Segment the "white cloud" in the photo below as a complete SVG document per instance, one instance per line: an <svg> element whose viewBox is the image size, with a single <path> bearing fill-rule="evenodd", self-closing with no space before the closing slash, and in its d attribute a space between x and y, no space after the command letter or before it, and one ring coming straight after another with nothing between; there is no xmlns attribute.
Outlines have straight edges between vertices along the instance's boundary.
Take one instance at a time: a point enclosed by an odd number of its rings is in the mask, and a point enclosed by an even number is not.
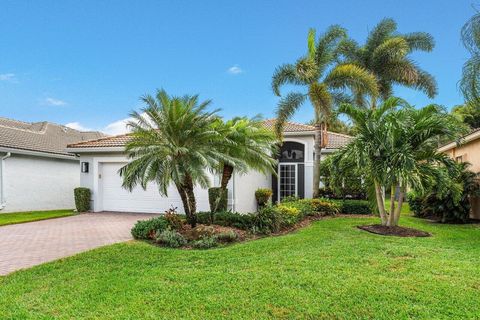
<svg viewBox="0 0 480 320"><path fill-rule="evenodd" d="M231 74L235 75L245 72L237 65L235 65L227 69L227 72Z"/></svg>
<svg viewBox="0 0 480 320"><path fill-rule="evenodd" d="M113 122L109 124L101 130L103 132L110 135L115 135L124 134L130 131L127 127L127 123L132 119L130 118L126 118L124 119Z"/></svg>
<svg viewBox="0 0 480 320"><path fill-rule="evenodd" d="M50 97L48 97L44 99L43 104L51 106L64 106L68 103L62 100Z"/></svg>
<svg viewBox="0 0 480 320"><path fill-rule="evenodd" d="M18 81L15 74L13 73L6 73L4 74L0 74L0 81L14 82L14 83L18 82Z"/></svg>
<svg viewBox="0 0 480 320"><path fill-rule="evenodd" d="M65 126L79 131L93 131L92 129L84 126L78 122L73 122L65 124Z"/></svg>
<svg viewBox="0 0 480 320"><path fill-rule="evenodd" d="M81 131L99 131L104 133L108 135L118 135L127 133L131 131L126 124L134 118L123 118L125 119L118 120L106 125L105 127L96 129L85 126L79 122L72 122L65 124L65 126Z"/></svg>

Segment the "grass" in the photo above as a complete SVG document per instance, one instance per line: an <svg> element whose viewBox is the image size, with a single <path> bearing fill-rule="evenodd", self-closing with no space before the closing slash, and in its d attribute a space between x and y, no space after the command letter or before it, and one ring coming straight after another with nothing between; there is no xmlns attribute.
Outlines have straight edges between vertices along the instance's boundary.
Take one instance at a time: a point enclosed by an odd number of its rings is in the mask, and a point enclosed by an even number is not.
<svg viewBox="0 0 480 320"><path fill-rule="evenodd" d="M71 209L66 209L64 210L38 211L23 212L15 213L3 213L5 214L0 213L0 226L14 224L29 222L48 219L70 216L74 214L74 211Z"/></svg>
<svg viewBox="0 0 480 320"><path fill-rule="evenodd" d="M105 247L0 278L0 314L7 319L166 319L216 319L220 318L243 319L374 319L470 319L478 317L480 310L480 231L479 225L447 225L435 224L404 215L400 224L432 232L433 238L402 238L378 236L356 229L357 225L377 222L376 218L338 218L322 220L300 231L284 236L267 238L208 251L180 250L161 248L135 241Z"/></svg>

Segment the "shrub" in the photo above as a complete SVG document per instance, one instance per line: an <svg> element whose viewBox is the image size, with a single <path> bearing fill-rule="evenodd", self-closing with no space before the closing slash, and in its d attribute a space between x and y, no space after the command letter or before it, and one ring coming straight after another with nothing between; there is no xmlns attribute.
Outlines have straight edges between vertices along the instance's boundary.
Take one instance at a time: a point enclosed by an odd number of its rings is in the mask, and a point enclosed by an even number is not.
<svg viewBox="0 0 480 320"><path fill-rule="evenodd" d="M210 237L214 235L215 234L215 230L214 227L206 225L198 225L190 231L190 235L191 239L195 239L196 240L205 237Z"/></svg>
<svg viewBox="0 0 480 320"><path fill-rule="evenodd" d="M340 211L340 206L336 203L333 201L325 199L309 199L313 211L315 215L335 215L339 213Z"/></svg>
<svg viewBox="0 0 480 320"><path fill-rule="evenodd" d="M204 237L196 241L192 242L192 247L198 249L207 249L212 248L217 246L218 244L217 238L214 236L206 236L208 237Z"/></svg>
<svg viewBox="0 0 480 320"><path fill-rule="evenodd" d="M167 229L169 225L166 219L162 216L163 217L157 217L147 220L141 220L137 222L131 230L132 236L136 239L142 239L144 240L149 239L153 239L158 231L163 231Z"/></svg>
<svg viewBox="0 0 480 320"><path fill-rule="evenodd" d="M177 232L177 231L169 229L162 230L164 231L158 230L156 233L155 238L156 242L165 246L173 248L176 248L184 246L187 242L187 241L184 236Z"/></svg>
<svg viewBox="0 0 480 320"><path fill-rule="evenodd" d="M407 195L407 201L409 205L410 209L414 214L414 215L418 217L422 217L423 213L423 209L422 198L419 196L414 192L408 192Z"/></svg>
<svg viewBox="0 0 480 320"><path fill-rule="evenodd" d="M280 205L284 206L293 207L299 209L302 216L313 216L334 215L340 212L338 204L333 201L326 199L301 199L299 200L284 202Z"/></svg>
<svg viewBox="0 0 480 320"><path fill-rule="evenodd" d="M213 214L213 223L219 225L227 227L233 227L244 230L249 230L253 227L254 221L254 214L240 214L227 211L225 212L218 212ZM211 212L198 212L197 215L197 222L201 224L210 224L210 218Z"/></svg>
<svg viewBox="0 0 480 320"><path fill-rule="evenodd" d="M275 206L266 206L260 210L255 216L254 223L254 231L258 233L268 234L274 232L280 231L282 224L282 217L276 209Z"/></svg>
<svg viewBox="0 0 480 320"><path fill-rule="evenodd" d="M340 212L344 214L371 214L372 210L369 202L365 200L342 200L344 201L339 201L340 207Z"/></svg>
<svg viewBox="0 0 480 320"><path fill-rule="evenodd" d="M164 217L168 224L170 228L174 230L178 230L182 229L186 222L186 220L180 217L176 212L176 208L172 207L172 208L166 211L165 212Z"/></svg>
<svg viewBox="0 0 480 320"><path fill-rule="evenodd" d="M302 217L302 215L300 209L293 207L280 204L280 205L276 206L275 209L277 211L281 218L280 219L281 228L289 227L292 226L299 221Z"/></svg>
<svg viewBox="0 0 480 320"><path fill-rule="evenodd" d="M208 191L210 210L212 212L226 211L227 210L228 202L228 191L227 189L223 189L219 187L215 187L213 188L209 188Z"/></svg>
<svg viewBox="0 0 480 320"><path fill-rule="evenodd" d="M301 200L299 197L293 196L286 196L288 197L284 197L281 201L281 203L295 202Z"/></svg>
<svg viewBox="0 0 480 320"><path fill-rule="evenodd" d="M255 191L255 196L258 206L261 207L265 206L269 201L273 193L271 189L265 188L260 188Z"/></svg>
<svg viewBox="0 0 480 320"><path fill-rule="evenodd" d="M89 210L90 210L90 205L91 193L90 189L82 187L79 187L74 189L74 193L75 205L78 213L79 212L85 212Z"/></svg>
<svg viewBox="0 0 480 320"><path fill-rule="evenodd" d="M238 240L238 235L232 230L228 230L230 231L223 232L216 235L218 241L223 242L228 242L226 243L234 242Z"/></svg>

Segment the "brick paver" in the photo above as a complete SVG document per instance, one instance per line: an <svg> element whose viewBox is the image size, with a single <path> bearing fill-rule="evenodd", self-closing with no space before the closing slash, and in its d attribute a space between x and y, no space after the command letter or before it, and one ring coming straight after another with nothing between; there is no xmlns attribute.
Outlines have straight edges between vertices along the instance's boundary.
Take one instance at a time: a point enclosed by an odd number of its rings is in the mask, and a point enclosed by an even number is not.
<svg viewBox="0 0 480 320"><path fill-rule="evenodd" d="M0 227L0 275L4 275L17 270L30 267L50 261L69 256L98 247L132 239L130 232L131 228L137 220L148 219L154 214L120 213L103 212L82 214L74 216L6 226Z"/></svg>

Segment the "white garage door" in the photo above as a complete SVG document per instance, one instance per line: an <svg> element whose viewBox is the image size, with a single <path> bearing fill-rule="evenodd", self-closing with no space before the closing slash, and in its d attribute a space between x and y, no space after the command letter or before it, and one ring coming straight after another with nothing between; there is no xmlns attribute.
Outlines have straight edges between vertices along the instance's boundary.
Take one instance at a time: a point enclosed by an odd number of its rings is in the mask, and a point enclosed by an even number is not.
<svg viewBox="0 0 480 320"><path fill-rule="evenodd" d="M102 207L104 211L135 212L162 213L173 206L178 208L178 213L184 213L182 202L180 197L174 186L169 187L168 192L168 197L161 196L158 191L156 184L152 183L148 185L147 190L137 186L132 192L122 188L122 179L118 173L119 169L126 163L101 163L99 169L101 176L99 182L100 196L102 200ZM197 204L197 211L209 211L208 198L208 191L204 189L196 188L195 193Z"/></svg>

